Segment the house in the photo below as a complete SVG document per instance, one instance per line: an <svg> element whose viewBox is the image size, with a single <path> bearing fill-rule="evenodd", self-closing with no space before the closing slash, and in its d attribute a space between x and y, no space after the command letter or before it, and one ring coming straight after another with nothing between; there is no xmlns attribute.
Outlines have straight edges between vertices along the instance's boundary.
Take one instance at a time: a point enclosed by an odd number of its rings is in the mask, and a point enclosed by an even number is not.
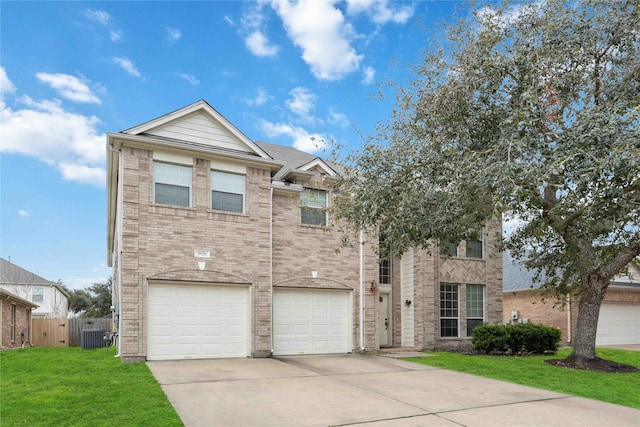
<svg viewBox="0 0 640 427"><path fill-rule="evenodd" d="M298 354L370 352L384 347L435 348L468 343L468 331L480 322L502 322L501 264L492 237L502 224L491 224L486 227L486 239L475 242L473 253L462 243L459 257L419 250L408 251L400 260L379 260L374 249L379 244L375 233L361 232L361 244L343 246L341 233L327 213L335 196L332 185L342 168L319 157L292 148L251 140L205 101L200 101L124 131L107 134L107 232L108 264L112 267L114 316L119 333L118 349L123 362L220 357L265 357Z"/></svg>
<svg viewBox="0 0 640 427"><path fill-rule="evenodd" d="M0 258L0 287L21 298L37 304L37 308L32 312L33 318L66 318L68 313L68 307L69 293L58 283L49 281L14 264L9 261Z"/></svg>
<svg viewBox="0 0 640 427"><path fill-rule="evenodd" d="M526 268L522 262L511 258L510 252L506 252L503 259L504 307L504 323L518 322L537 323L560 328L562 335L561 342L572 343L573 332L576 328L578 311L578 301L576 297L567 297L564 307L552 298L542 298L539 289L541 283L534 282L534 273ZM600 309L596 339L596 345L640 345L640 260L636 259L629 266L631 277L623 276L615 277L608 288Z"/></svg>
<svg viewBox="0 0 640 427"><path fill-rule="evenodd" d="M0 288L0 349L16 348L31 344L32 314L37 305L12 293Z"/></svg>

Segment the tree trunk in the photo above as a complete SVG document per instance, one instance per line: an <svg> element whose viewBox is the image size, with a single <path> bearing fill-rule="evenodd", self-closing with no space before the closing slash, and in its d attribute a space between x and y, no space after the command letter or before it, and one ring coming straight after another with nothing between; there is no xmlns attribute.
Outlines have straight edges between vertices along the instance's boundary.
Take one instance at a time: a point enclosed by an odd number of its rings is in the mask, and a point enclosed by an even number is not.
<svg viewBox="0 0 640 427"><path fill-rule="evenodd" d="M590 276L585 282L580 296L576 330L574 336L573 350L570 357L576 365L581 365L586 361L595 359L595 347L597 327L600 308L608 283L594 278Z"/></svg>

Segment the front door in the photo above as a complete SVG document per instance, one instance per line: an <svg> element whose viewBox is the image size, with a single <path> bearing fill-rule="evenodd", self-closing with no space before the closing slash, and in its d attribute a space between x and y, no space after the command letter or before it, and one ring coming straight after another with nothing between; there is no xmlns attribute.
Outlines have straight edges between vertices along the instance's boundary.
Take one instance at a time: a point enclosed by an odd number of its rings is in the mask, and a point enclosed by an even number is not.
<svg viewBox="0 0 640 427"><path fill-rule="evenodd" d="M390 300L390 294L387 292L379 292L379 303L378 307L379 313L379 323L378 328L379 332L380 346L382 347L391 345L391 333Z"/></svg>

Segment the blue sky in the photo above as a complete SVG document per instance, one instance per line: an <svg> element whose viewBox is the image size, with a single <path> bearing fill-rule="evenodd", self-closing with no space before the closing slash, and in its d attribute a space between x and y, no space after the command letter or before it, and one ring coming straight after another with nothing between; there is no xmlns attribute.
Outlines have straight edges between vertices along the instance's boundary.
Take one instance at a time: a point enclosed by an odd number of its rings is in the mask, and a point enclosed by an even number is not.
<svg viewBox="0 0 640 427"><path fill-rule="evenodd" d="M311 137L336 141L347 148L362 146L362 135L372 135L376 123L388 118L393 100L377 101L371 97L378 91L376 83L390 78L404 82L410 64L416 64L436 30L434 23L449 19L461 3L446 1L299 1L278 0L258 2L224 1L178 2L0 2L1 181L0 256L49 280L61 280L71 288L81 288L112 274L106 263L105 132L119 132L204 98L250 138L314 151Z"/></svg>

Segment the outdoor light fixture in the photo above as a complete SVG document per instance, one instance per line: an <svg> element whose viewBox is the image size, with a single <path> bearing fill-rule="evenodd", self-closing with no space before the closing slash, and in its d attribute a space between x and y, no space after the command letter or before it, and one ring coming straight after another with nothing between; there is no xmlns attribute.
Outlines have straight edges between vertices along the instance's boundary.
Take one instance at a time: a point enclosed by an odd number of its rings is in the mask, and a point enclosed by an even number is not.
<svg viewBox="0 0 640 427"><path fill-rule="evenodd" d="M411 300L406 299L408 300L405 301L405 305L408 307L412 304Z"/></svg>
<svg viewBox="0 0 640 427"><path fill-rule="evenodd" d="M206 265L206 262L202 261L200 261L199 263L198 261L198 266L199 270L204 270Z"/></svg>
<svg viewBox="0 0 640 427"><path fill-rule="evenodd" d="M313 279L316 279L318 276L318 272L314 270L315 271L311 271L311 275Z"/></svg>

